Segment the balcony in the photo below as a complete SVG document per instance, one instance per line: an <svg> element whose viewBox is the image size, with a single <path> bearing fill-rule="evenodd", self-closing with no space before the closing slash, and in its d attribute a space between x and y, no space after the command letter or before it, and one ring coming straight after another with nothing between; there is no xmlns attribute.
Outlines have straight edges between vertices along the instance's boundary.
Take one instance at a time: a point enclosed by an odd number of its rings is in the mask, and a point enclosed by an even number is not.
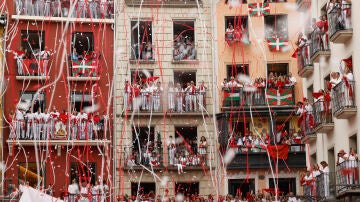
<svg viewBox="0 0 360 202"><path fill-rule="evenodd" d="M329 29L329 38L331 42L336 43L344 43L349 40L352 36L353 32L351 21L351 4L344 3L341 7L336 6L332 9L328 15Z"/></svg>
<svg viewBox="0 0 360 202"><path fill-rule="evenodd" d="M17 59L16 64L17 62L17 71L18 73L16 77L17 80L36 80L34 81L50 79L49 78L48 73L48 64L49 60L47 59Z"/></svg>
<svg viewBox="0 0 360 202"><path fill-rule="evenodd" d="M52 1L44 1L43 4L39 3L36 3L28 5L24 5L24 3L17 3L21 1L15 1L15 15L11 15L13 19L24 20L40 20L62 22L78 22L80 17L82 22L92 23L93 22L110 23L114 23L114 5L113 1L107 1L103 3L98 1L93 1L86 3L85 0L80 0L75 4L71 0ZM74 7L73 13L69 13L72 7Z"/></svg>
<svg viewBox="0 0 360 202"><path fill-rule="evenodd" d="M300 128L302 132L302 139L301 141L306 144L310 143L311 142L316 141L317 135L316 137L316 133L314 129L314 117L312 112L307 112L309 113L304 112L299 118Z"/></svg>
<svg viewBox="0 0 360 202"><path fill-rule="evenodd" d="M298 7L296 8L300 11L308 11L311 7L311 0L296 0L297 5Z"/></svg>
<svg viewBox="0 0 360 202"><path fill-rule="evenodd" d="M347 160L336 166L336 172L335 170L336 179L335 183L336 187L336 197L339 199L344 199L346 198L351 200L348 201L353 201L351 199L353 196L353 199L359 198L360 194L359 170L359 161L357 160Z"/></svg>
<svg viewBox="0 0 360 202"><path fill-rule="evenodd" d="M312 63L313 62L319 62L320 57L322 57L329 58L331 53L330 54L329 43L325 33L321 33L317 30L319 29L314 29L312 33L311 34L310 54L310 55Z"/></svg>
<svg viewBox="0 0 360 202"><path fill-rule="evenodd" d="M142 3L142 0L125 0L125 3L129 6L138 7L142 6L143 7L162 7L179 8L194 7L198 7L197 0L144 0ZM203 2L202 0L199 0L199 6L203 7L202 6Z"/></svg>
<svg viewBox="0 0 360 202"><path fill-rule="evenodd" d="M263 149L260 149L255 152L251 149L243 148L237 152L234 158L231 163L227 167L227 169L257 169L261 168L268 169L269 167L269 161L267 152ZM289 150L288 151L288 155L286 159L282 160L279 158L278 164L279 168L306 168L306 156L304 148L304 145L300 144L295 144L288 146ZM273 161L272 162L273 165Z"/></svg>
<svg viewBox="0 0 360 202"><path fill-rule="evenodd" d="M312 62L311 64L310 54L309 56L310 51L310 47L309 45L305 45L299 49L297 53L298 71L298 75L303 78L306 78L310 76L313 72L314 68Z"/></svg>
<svg viewBox="0 0 360 202"><path fill-rule="evenodd" d="M197 58L197 52L196 48L184 49L183 52L180 52L178 47L173 50L173 56L172 63L175 64L198 64L199 62Z"/></svg>
<svg viewBox="0 0 360 202"><path fill-rule="evenodd" d="M331 110L329 108L330 104L331 103L322 99L314 103L313 107L314 111L313 113L314 121L314 127L315 125L314 131L318 133L326 133L332 131L334 127L334 123L333 123Z"/></svg>
<svg viewBox="0 0 360 202"><path fill-rule="evenodd" d="M91 120L85 120L81 122L73 123L63 123L62 121L55 119L46 124L42 121L30 121L26 119L22 121L13 121L11 126L12 130L11 129L7 143L11 149L15 145L30 146L34 146L35 144L40 146L55 145L67 145L82 146L80 145L99 146L109 144L112 142L108 139L108 129L103 126L108 124L102 121L95 123Z"/></svg>
<svg viewBox="0 0 360 202"><path fill-rule="evenodd" d="M233 44L236 45L241 43L245 45L249 45L250 43L248 31L244 29L241 30L241 28L235 28L233 32L225 34L225 40L227 44L228 44L231 48Z"/></svg>
<svg viewBox="0 0 360 202"><path fill-rule="evenodd" d="M336 196L336 187L335 176L335 172L330 172L326 173L322 173L318 176L316 176L314 182L313 180L313 184L307 184L303 185L303 193L305 198L307 199L311 198L315 201L324 201L334 199Z"/></svg>
<svg viewBox="0 0 360 202"><path fill-rule="evenodd" d="M164 93L148 92L140 92L132 97L132 95L128 95L124 96L124 106L127 110L127 114L135 113L139 113L143 115L159 115L163 116L165 112L167 116L180 115L202 115L203 112L206 111L206 93L199 93L198 90L195 94L191 94L184 92L168 92Z"/></svg>
<svg viewBox="0 0 360 202"><path fill-rule="evenodd" d="M100 62L101 62L100 58L83 58L85 59L71 60L70 61L70 71L68 79L70 81L96 81L100 80L100 75L101 67Z"/></svg>
<svg viewBox="0 0 360 202"><path fill-rule="evenodd" d="M331 99L333 116L337 118L338 119L347 119L355 115L356 115L357 109L355 105L355 81L342 81L334 87L332 92Z"/></svg>
<svg viewBox="0 0 360 202"><path fill-rule="evenodd" d="M275 89L269 88L265 94L265 88L258 88L253 92L248 92L244 90L245 89L240 87L238 88L224 88L222 91L223 97L223 101L222 110L228 110L239 109L240 107L261 106L267 107L267 103L268 104L273 107L277 107L292 106L295 104L294 89L291 87L286 87L279 89Z"/></svg>

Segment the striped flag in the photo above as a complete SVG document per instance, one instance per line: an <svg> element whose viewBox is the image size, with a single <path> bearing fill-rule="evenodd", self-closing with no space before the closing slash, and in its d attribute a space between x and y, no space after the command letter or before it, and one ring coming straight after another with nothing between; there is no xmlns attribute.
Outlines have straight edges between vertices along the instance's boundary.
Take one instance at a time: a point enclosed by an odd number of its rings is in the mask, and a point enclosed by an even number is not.
<svg viewBox="0 0 360 202"><path fill-rule="evenodd" d="M294 101L292 93L292 88L286 88L284 89L277 89L279 90L273 89L269 89L266 94L266 98L270 106L271 105L294 105Z"/></svg>
<svg viewBox="0 0 360 202"><path fill-rule="evenodd" d="M254 15L259 17L262 16L269 15L270 13L270 8L268 3L249 3L248 6L248 11L250 16L254 16Z"/></svg>
<svg viewBox="0 0 360 202"><path fill-rule="evenodd" d="M272 37L267 40L269 47L271 51L282 51L282 50L284 47L288 46L288 40L281 38L276 37Z"/></svg>
<svg viewBox="0 0 360 202"><path fill-rule="evenodd" d="M240 99L240 93L238 92L230 92L224 91L224 100L227 101L239 101Z"/></svg>

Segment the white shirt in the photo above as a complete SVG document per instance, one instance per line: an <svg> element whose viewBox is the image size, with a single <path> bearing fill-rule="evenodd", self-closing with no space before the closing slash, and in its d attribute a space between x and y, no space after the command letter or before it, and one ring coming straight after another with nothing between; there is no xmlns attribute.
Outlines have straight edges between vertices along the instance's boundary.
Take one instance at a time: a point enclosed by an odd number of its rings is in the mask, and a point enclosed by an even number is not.
<svg viewBox="0 0 360 202"><path fill-rule="evenodd" d="M240 87L240 84L235 81L231 81L227 83L227 87L232 88L236 87Z"/></svg>
<svg viewBox="0 0 360 202"><path fill-rule="evenodd" d="M15 112L15 116L16 120L24 120L24 116L22 112L21 111L17 109Z"/></svg>
<svg viewBox="0 0 360 202"><path fill-rule="evenodd" d="M354 81L354 78L353 73L350 72L344 75L344 77L347 77L345 78L349 81Z"/></svg>
<svg viewBox="0 0 360 202"><path fill-rule="evenodd" d="M78 194L79 192L79 188L77 183L72 183L74 184L70 184L68 187L68 192L71 194Z"/></svg>
<svg viewBox="0 0 360 202"><path fill-rule="evenodd" d="M291 85L295 85L297 81L296 82L296 78L293 76L289 78L289 79L291 83Z"/></svg>
<svg viewBox="0 0 360 202"><path fill-rule="evenodd" d="M312 106L310 105L312 104L306 104L308 105L304 105L306 106L304 107L306 112L312 112L313 110Z"/></svg>
<svg viewBox="0 0 360 202"><path fill-rule="evenodd" d="M82 185L80 192L82 194L88 194L88 186L83 187Z"/></svg>
<svg viewBox="0 0 360 202"><path fill-rule="evenodd" d="M48 113L43 113L43 119L46 124L48 122L50 118L50 114Z"/></svg>
<svg viewBox="0 0 360 202"><path fill-rule="evenodd" d="M35 120L39 122L42 121L43 117L43 114L38 112L34 114L34 116Z"/></svg>

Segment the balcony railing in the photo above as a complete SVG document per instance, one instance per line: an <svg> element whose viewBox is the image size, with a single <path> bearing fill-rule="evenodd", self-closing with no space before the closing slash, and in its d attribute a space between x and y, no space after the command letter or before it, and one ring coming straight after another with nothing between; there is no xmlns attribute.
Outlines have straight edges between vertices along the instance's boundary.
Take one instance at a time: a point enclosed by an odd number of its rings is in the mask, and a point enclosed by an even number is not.
<svg viewBox="0 0 360 202"><path fill-rule="evenodd" d="M355 81L342 81L333 88L331 97L332 99L332 107L333 115L338 117L338 114L349 109L354 109L356 108L355 103Z"/></svg>
<svg viewBox="0 0 360 202"><path fill-rule="evenodd" d="M310 58L310 46L309 44L305 44L303 47L299 47L299 49L297 53L298 68L298 72L300 76L306 77L310 75L313 71L313 65Z"/></svg>
<svg viewBox="0 0 360 202"><path fill-rule="evenodd" d="M336 38L340 37L342 36L334 36L338 34L343 34L348 35L349 33L351 38L352 33L351 12L351 4L345 3L340 6L335 6L328 14L329 31L329 36L330 40L336 42ZM339 33L342 32L344 31L346 32L344 33ZM350 31L350 33L345 31ZM344 36L347 37L349 36Z"/></svg>
<svg viewBox="0 0 360 202"><path fill-rule="evenodd" d="M335 181L335 172L329 172L325 173L322 173L314 178L314 179L311 183L303 185L304 193L305 198L310 199L312 199L316 201L322 201L326 199L330 199L335 198L336 193L335 190L336 186Z"/></svg>
<svg viewBox="0 0 360 202"><path fill-rule="evenodd" d="M71 65L70 68L70 76L73 77L99 77L100 75L100 68L101 70L100 63L100 59L98 58L91 58L87 59L77 59L70 60Z"/></svg>
<svg viewBox="0 0 360 202"><path fill-rule="evenodd" d="M252 106L250 105L257 106L264 106L268 103L273 106L290 105L294 105L294 91L293 87L287 87L276 89L269 88L265 94L265 88L257 88L255 92L249 92L244 90L244 88L239 87L235 88L224 88L222 92L223 94L223 107L228 107L233 108L231 107Z"/></svg>
<svg viewBox="0 0 360 202"><path fill-rule="evenodd" d="M133 110L143 112L162 112L165 110L169 112L177 113L190 112L200 112L206 109L206 93L202 93L198 92L193 93L179 92L168 92L164 93L150 92L141 92L137 95L129 94L126 93L124 97L124 108L128 110Z"/></svg>
<svg viewBox="0 0 360 202"><path fill-rule="evenodd" d="M95 123L90 120L76 121L72 121L69 123L56 119L52 119L47 122L34 120L24 119L26 120L17 120L13 121L10 125L10 129L9 140L37 140L41 141L46 140L106 140L108 139L107 135L109 131L108 125L107 121L102 121Z"/></svg>
<svg viewBox="0 0 360 202"><path fill-rule="evenodd" d="M57 17L66 17L81 18L104 19L110 19L114 18L114 1L106 0L108 1L96 1L78 0L76 4L72 3L75 1L66 0L44 1L37 1L33 4L32 1L25 0L25 2L21 0L15 2L15 14L18 15L34 16ZM72 6L74 7L73 13L69 13Z"/></svg>
<svg viewBox="0 0 360 202"><path fill-rule="evenodd" d="M48 76L48 64L49 60L47 59L16 59L17 66L18 70L18 76Z"/></svg>
<svg viewBox="0 0 360 202"><path fill-rule="evenodd" d="M196 0L143 0L145 1L139 0L125 0L125 3L129 6L146 6L144 7L153 6L172 7L197 7L198 5ZM201 7L202 5L203 0L199 0L198 2Z"/></svg>
<svg viewBox="0 0 360 202"><path fill-rule="evenodd" d="M314 127L316 128L322 125L331 124L333 124L332 116L330 106L330 101L325 101L322 99L317 101L316 101L313 106L314 112L313 110L314 123Z"/></svg>
<svg viewBox="0 0 360 202"><path fill-rule="evenodd" d="M248 31L246 30L235 30L231 33L226 33L225 36L225 41L229 44L227 45L232 45L233 43L237 43L250 44Z"/></svg>
<svg viewBox="0 0 360 202"><path fill-rule="evenodd" d="M357 160L347 160L336 166L336 193L338 194L345 191L357 188L360 188L359 177L359 161Z"/></svg>
<svg viewBox="0 0 360 202"><path fill-rule="evenodd" d="M255 148L240 147L235 156L231 163L226 167L229 169L235 169L256 168L268 168L269 166L268 155L265 149ZM282 168L301 168L306 167L306 157L304 148L304 144L293 144L289 145L289 149L287 159L283 161L279 161L278 166Z"/></svg>
<svg viewBox="0 0 360 202"><path fill-rule="evenodd" d="M310 55L310 56L313 61L317 61L318 59L318 57L317 56L323 52L328 52L330 51L329 46L328 37L325 35L327 34L322 32L317 28L313 30L313 31L311 34Z"/></svg>
<svg viewBox="0 0 360 202"><path fill-rule="evenodd" d="M181 53L179 49L180 48L175 48L177 49L173 50L173 62L176 63L187 62L192 61L196 61L197 59L197 52L196 48L191 48L187 49L185 48Z"/></svg>
<svg viewBox="0 0 360 202"><path fill-rule="evenodd" d="M301 131L304 133L303 136L303 140L316 137L316 134L314 128L314 117L313 112L304 112L304 113L300 115L299 120L300 126Z"/></svg>

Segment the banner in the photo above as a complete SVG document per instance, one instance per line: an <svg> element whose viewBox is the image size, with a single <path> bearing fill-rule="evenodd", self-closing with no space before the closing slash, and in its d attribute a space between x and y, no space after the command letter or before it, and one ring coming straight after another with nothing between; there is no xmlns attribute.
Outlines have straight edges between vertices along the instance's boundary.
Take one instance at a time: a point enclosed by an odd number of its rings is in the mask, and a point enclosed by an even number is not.
<svg viewBox="0 0 360 202"><path fill-rule="evenodd" d="M288 157L289 145L285 144L281 145L268 145L266 149L268 150L270 157L275 158L286 160Z"/></svg>
<svg viewBox="0 0 360 202"><path fill-rule="evenodd" d="M271 105L294 105L293 93L293 89L291 88L283 88L279 89L268 89L266 93L266 99L270 106Z"/></svg>
<svg viewBox="0 0 360 202"><path fill-rule="evenodd" d="M249 3L248 6L248 11L250 16L259 16L257 17L268 15L270 14L270 8L268 3Z"/></svg>
<svg viewBox="0 0 360 202"><path fill-rule="evenodd" d="M29 186L20 185L19 188L22 193L21 197L19 201L20 202L62 202L64 201L54 197L53 197L44 193Z"/></svg>
<svg viewBox="0 0 360 202"><path fill-rule="evenodd" d="M78 60L72 62L72 76L96 76L98 72L98 60Z"/></svg>
<svg viewBox="0 0 360 202"><path fill-rule="evenodd" d="M23 71L25 74L29 74L31 75L36 74L38 74L36 75L45 73L44 62L43 60L28 59L24 59L22 60L23 64Z"/></svg>
<svg viewBox="0 0 360 202"><path fill-rule="evenodd" d="M268 38L267 43L268 41L268 45L271 51L282 51L284 47L288 46L288 40L281 38L275 37L271 37L273 38Z"/></svg>

